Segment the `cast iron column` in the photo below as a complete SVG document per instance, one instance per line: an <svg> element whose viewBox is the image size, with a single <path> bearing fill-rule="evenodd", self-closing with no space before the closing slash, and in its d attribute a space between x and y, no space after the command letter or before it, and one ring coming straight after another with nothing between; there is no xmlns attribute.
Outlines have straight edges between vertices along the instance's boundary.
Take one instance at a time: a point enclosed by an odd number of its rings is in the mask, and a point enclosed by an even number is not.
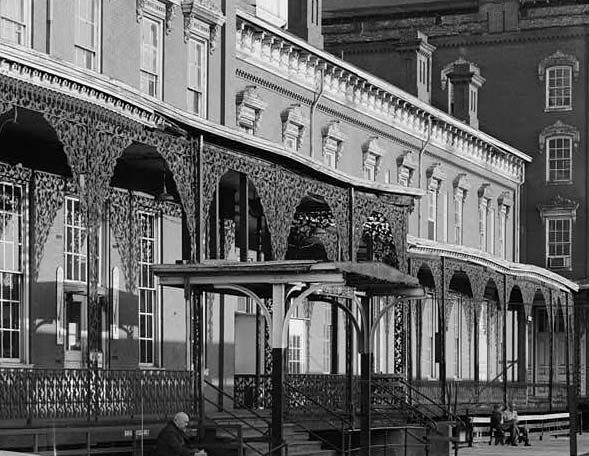
<svg viewBox="0 0 589 456"><path fill-rule="evenodd" d="M360 393L361 406L360 415L360 428L361 454L364 456L369 456L371 452L370 448L371 444L371 388L372 354L372 342L370 339L370 335L373 322L370 305L370 297L361 297L361 304L364 308L365 314L370 323L365 327L369 334L364 334L364 348L361 354L361 379L360 384L361 388Z"/></svg>
<svg viewBox="0 0 589 456"><path fill-rule="evenodd" d="M283 345L282 334L286 303L285 302L285 288L283 284L273 284L272 289L273 307L272 320L272 417L271 440L271 450L273 456L279 456L283 453L283 449L277 450L283 444L284 399L284 394L283 385L285 380L284 369L285 348Z"/></svg>

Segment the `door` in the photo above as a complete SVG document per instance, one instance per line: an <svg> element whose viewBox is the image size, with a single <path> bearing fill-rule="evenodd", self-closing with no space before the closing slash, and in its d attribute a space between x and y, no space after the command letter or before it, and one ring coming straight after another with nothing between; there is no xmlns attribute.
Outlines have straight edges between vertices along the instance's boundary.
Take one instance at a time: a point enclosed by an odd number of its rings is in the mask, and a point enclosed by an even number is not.
<svg viewBox="0 0 589 456"><path fill-rule="evenodd" d="M85 296L69 293L66 298L65 309L65 323L64 366L67 368L80 368L84 367L84 357L86 342L86 321L87 309Z"/></svg>

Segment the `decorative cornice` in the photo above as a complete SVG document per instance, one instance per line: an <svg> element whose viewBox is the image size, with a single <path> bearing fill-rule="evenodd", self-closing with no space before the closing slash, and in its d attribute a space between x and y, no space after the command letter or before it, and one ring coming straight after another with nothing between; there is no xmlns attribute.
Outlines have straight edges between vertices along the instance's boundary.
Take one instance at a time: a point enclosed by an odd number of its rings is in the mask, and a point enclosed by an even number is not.
<svg viewBox="0 0 589 456"><path fill-rule="evenodd" d="M467 173L461 173L454 179L453 184L455 193L455 197L459 190L462 194L463 199L466 199L467 194L471 187L470 181L469 181Z"/></svg>
<svg viewBox="0 0 589 456"><path fill-rule="evenodd" d="M514 202L513 199L513 193L509 191L505 191L501 193L500 193L497 199L498 205L499 207L504 206L508 208L512 207Z"/></svg>
<svg viewBox="0 0 589 456"><path fill-rule="evenodd" d="M294 135L294 139L296 140L296 151L301 148L303 138L306 127L307 120L302 113L300 104L293 104L283 112L281 116L282 120L282 141L284 143L289 135Z"/></svg>
<svg viewBox="0 0 589 456"><path fill-rule="evenodd" d="M491 184L489 183L483 183L479 189L478 190L478 196L480 201L485 200L489 200L492 198L491 189Z"/></svg>
<svg viewBox="0 0 589 456"><path fill-rule="evenodd" d="M443 257L480 265L484 266L497 272L519 278L526 279L543 284L545 284L568 293L573 292L577 292L579 288L578 284L571 281L558 274L534 265L510 262L491 255L487 252L467 247L447 244L423 239L407 235L408 254L439 258Z"/></svg>
<svg viewBox="0 0 589 456"><path fill-rule="evenodd" d="M432 107L413 96L326 53L311 47L306 43L275 28L246 13L238 11L236 45L238 58L313 92L316 88L316 80L323 73L324 98L362 113L422 140L427 138L430 119L434 125L431 140L434 145L446 150L451 150L457 155L486 168L492 167L501 175L518 182L523 176L523 163L532 160L528 156L471 127L467 126L442 111Z"/></svg>
<svg viewBox="0 0 589 456"><path fill-rule="evenodd" d="M556 194L548 203L540 203L537 205L537 209L542 220L544 223L547 218L562 217L571 218L575 223L576 219L576 212L579 206L579 202L574 200L562 197L560 194Z"/></svg>
<svg viewBox="0 0 589 456"><path fill-rule="evenodd" d="M413 171L417 169L418 165L416 158L416 156L414 152L410 150L405 150L397 159L397 165L400 169L400 167L404 167L408 169Z"/></svg>
<svg viewBox="0 0 589 456"><path fill-rule="evenodd" d="M220 29L224 24L226 19L223 13L215 4L208 0L182 0L182 10L184 17L184 38L187 42L193 33L207 33L206 27L198 22L203 21L209 28L209 53L212 54L216 47L219 36Z"/></svg>
<svg viewBox="0 0 589 456"><path fill-rule="evenodd" d="M540 132L539 137L539 151L541 155L545 152L546 142L550 137L559 136L570 136L572 139L575 152L578 148L580 140L580 131L576 128L572 126L565 124L562 121L558 120L553 124L546 127Z"/></svg>
<svg viewBox="0 0 589 456"><path fill-rule="evenodd" d="M258 88L255 86L247 86L243 91L238 94L236 98L237 114L237 120L238 124L243 123L246 118L253 123L254 132L258 130L261 116L268 104L261 99ZM249 114L247 110L249 108L254 114L254 119L249 119Z"/></svg>
<svg viewBox="0 0 589 456"><path fill-rule="evenodd" d="M441 164L442 163L434 163L428 168L426 172L426 176L428 180L428 182L435 180L439 182L444 180L446 176Z"/></svg>
<svg viewBox="0 0 589 456"><path fill-rule="evenodd" d="M336 146L335 155L335 162L337 166L337 164L341 158L343 150L343 146L346 139L346 137L341 130L339 121L331 121L327 126L323 128L322 135L322 153L324 157L326 153L326 148L334 145Z"/></svg>
<svg viewBox="0 0 589 456"><path fill-rule="evenodd" d="M460 56L457 60L446 65L441 71L441 80L442 90L445 90L449 79L455 82L462 80L471 84L480 89L486 80L481 76L479 67L475 64L466 60Z"/></svg>
<svg viewBox="0 0 589 456"><path fill-rule="evenodd" d="M558 50L555 53L545 58L539 63L538 68L538 77L540 81L544 81L545 77L546 69L556 66L570 66L572 70L573 78L575 81L579 79L580 66L579 61L574 55L564 54L562 51Z"/></svg>

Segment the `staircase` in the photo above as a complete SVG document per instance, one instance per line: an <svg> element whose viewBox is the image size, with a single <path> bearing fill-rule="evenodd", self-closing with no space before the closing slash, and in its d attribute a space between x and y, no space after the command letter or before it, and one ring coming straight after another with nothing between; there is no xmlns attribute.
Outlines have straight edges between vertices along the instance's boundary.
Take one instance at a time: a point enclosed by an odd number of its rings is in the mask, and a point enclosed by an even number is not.
<svg viewBox="0 0 589 456"><path fill-rule="evenodd" d="M235 449L238 439L236 435L240 434L243 456L260 456L269 454L269 433L270 413L262 411L253 412L246 410L235 410L230 412L217 412L207 415L207 429L211 426L215 429L214 440L212 434L203 445L210 448L209 453L228 454L220 450L228 451L230 446ZM322 442L310 440L310 433L300 430L294 423L284 423L283 428L283 434L289 456L335 456L336 451L322 449ZM219 452L215 451L218 447Z"/></svg>

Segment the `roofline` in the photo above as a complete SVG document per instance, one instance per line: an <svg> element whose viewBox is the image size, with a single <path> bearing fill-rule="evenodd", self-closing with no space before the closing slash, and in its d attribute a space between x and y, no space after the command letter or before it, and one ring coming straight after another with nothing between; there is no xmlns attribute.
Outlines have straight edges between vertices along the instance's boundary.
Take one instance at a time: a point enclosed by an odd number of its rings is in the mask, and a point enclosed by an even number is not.
<svg viewBox="0 0 589 456"><path fill-rule="evenodd" d="M0 43L0 59L5 58L39 71L53 75L84 87L89 87L113 98L130 104L154 118L166 118L224 139L237 142L269 153L275 158L285 158L296 162L314 172L318 172L345 185L372 192L409 196L419 198L425 195L425 190L402 186L398 184L387 184L368 181L329 167L313 158L288 151L284 146L268 140L241 132L240 130L216 123L189 113L164 102L147 96L135 88L115 79L76 66L71 63L29 48L23 48L6 43ZM21 68L12 68L8 67L0 67L0 74L29 83L88 102L153 128L157 126L157 122L131 115L104 100L98 101L99 97L76 91L72 84L66 87L25 71Z"/></svg>
<svg viewBox="0 0 589 456"><path fill-rule="evenodd" d="M390 93L395 96L413 105L433 117L465 132L487 143L492 146L512 154L528 163L532 162L532 157L519 150L480 130L474 128L439 109L429 104L424 102L413 95L345 61L340 59L326 51L316 48L300 38L272 25L242 10L237 9L237 15L250 22L262 28L270 30L277 35L284 39L289 41L307 51L315 54L332 64L340 67L351 73L355 73L372 85Z"/></svg>
<svg viewBox="0 0 589 456"><path fill-rule="evenodd" d="M533 265L512 262L491 256L488 252L484 252L477 249L462 246L440 243L408 235L407 240L409 253L426 254L434 254L440 256L449 257L478 264L483 266L495 268L498 272L510 275L527 277L531 279L549 283L560 289L565 289L568 291L578 292L580 288L578 284L558 274L546 269Z"/></svg>

